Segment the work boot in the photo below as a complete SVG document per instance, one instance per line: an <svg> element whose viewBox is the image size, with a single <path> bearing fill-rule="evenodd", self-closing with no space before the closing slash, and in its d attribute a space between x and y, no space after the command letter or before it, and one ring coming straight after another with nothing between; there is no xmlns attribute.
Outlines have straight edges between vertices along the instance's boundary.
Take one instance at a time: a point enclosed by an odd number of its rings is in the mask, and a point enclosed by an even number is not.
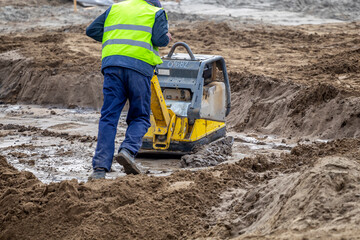
<svg viewBox="0 0 360 240"><path fill-rule="evenodd" d="M118 163L124 167L124 170L126 174L135 174L133 175L141 174L141 172L137 166L135 162L135 158L133 154L130 153L127 149L123 148L122 148L119 153L115 156L115 159Z"/></svg>
<svg viewBox="0 0 360 240"><path fill-rule="evenodd" d="M104 168L96 168L93 172L88 178L88 180L104 179L105 179L106 172Z"/></svg>

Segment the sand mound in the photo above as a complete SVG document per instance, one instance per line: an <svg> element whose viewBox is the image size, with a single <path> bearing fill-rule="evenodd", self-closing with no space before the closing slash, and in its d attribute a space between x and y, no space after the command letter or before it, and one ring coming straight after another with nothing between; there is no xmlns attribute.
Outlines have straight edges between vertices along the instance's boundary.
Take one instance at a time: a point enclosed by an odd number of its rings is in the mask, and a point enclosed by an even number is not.
<svg viewBox="0 0 360 240"><path fill-rule="evenodd" d="M359 220L357 195L359 188L359 154L360 140L343 140L324 144L299 146L290 153L279 157L274 156L249 158L235 164L227 164L218 166L213 169L195 172L179 171L167 177L129 176L122 178L84 183L68 181L46 185L38 181L33 174L26 172L19 172L9 165L4 158L0 156L0 207L2 211L0 215L0 239L119 239L192 239L198 237L226 238L240 234L253 234L262 233L267 234L282 230L291 233L295 231L295 223L298 222L299 235L304 236L311 233L311 226L337 227L339 235L347 236L352 232L352 228ZM229 206L222 204L226 196L230 196ZM345 232L341 232L345 219L348 224ZM330 200L327 204L323 202L328 191ZM276 213L277 218L266 221ZM288 228L286 222L293 223ZM297 219L297 215L305 217Z"/></svg>
<svg viewBox="0 0 360 240"><path fill-rule="evenodd" d="M27 172L20 173L7 164L5 159L1 156L0 183L0 204L2 211L0 221L0 239L62 239L66 238L77 239L177 239L181 236L186 237L202 225L202 217L206 216L207 206L214 204L217 197L210 192L220 190L220 185L214 186L217 179L209 173L193 174L189 172L181 172L166 178L160 178L144 176L120 178L114 181L100 181L83 184L76 181L65 181L58 184L43 185L33 175ZM179 180L193 182L193 184L177 184Z"/></svg>
<svg viewBox="0 0 360 240"><path fill-rule="evenodd" d="M0 48L0 101L8 103L25 103L40 104L71 107L83 107L100 108L102 104L102 79L100 71L100 61L98 57L98 46L92 41L84 36L76 38L70 33L67 34L63 31L72 32L74 28L65 28L56 33L40 33L27 37L10 37L4 36L0 38L1 47ZM78 26L75 31L79 31Z"/></svg>
<svg viewBox="0 0 360 240"><path fill-rule="evenodd" d="M360 73L360 48L350 51L342 52L338 54L334 55L330 55L324 56L318 60L319 61L312 65L309 65L299 68L299 71L303 71L310 76L316 77L317 75L326 74L334 75L339 74L343 74ZM359 43L360 43L360 40L354 40Z"/></svg>
<svg viewBox="0 0 360 240"><path fill-rule="evenodd" d="M279 134L290 138L295 137L319 137L327 139L333 139L347 137L360 137L360 132L358 127L360 124L360 98L353 96L348 97L346 93L341 92L333 86L324 84L308 87L290 83L285 83L278 80L246 73L230 73L233 93L232 97L232 111L228 119L229 124L237 131L252 130L268 134Z"/></svg>
<svg viewBox="0 0 360 240"><path fill-rule="evenodd" d="M360 164L359 160L341 157L326 157L318 160L313 168L290 174L285 174L260 185L253 189L234 189L222 195L224 200L220 207L213 210L218 222L226 222L230 237L241 235L236 239L261 238L267 234L266 240L271 236L275 239L299 239L310 238L315 235L320 239L339 238L346 232L346 237L357 237L360 233L358 226L360 221L359 214L359 195L353 193L360 190L359 180L360 174Z"/></svg>

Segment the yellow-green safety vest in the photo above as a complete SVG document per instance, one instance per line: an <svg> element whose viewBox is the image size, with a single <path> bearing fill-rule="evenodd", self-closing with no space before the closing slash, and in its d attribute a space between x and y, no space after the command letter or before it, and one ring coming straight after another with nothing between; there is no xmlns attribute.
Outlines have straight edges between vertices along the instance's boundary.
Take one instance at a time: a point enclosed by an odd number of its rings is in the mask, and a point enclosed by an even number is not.
<svg viewBox="0 0 360 240"><path fill-rule="evenodd" d="M102 60L106 57L118 55L130 57L143 61L153 66L160 64L163 62L159 56L158 47L154 46L151 40L152 36L152 29L155 22L155 15L162 8L158 8L149 4L143 0L128 0L112 5L112 6L104 25L104 31L102 45L103 46L102 53Z"/></svg>

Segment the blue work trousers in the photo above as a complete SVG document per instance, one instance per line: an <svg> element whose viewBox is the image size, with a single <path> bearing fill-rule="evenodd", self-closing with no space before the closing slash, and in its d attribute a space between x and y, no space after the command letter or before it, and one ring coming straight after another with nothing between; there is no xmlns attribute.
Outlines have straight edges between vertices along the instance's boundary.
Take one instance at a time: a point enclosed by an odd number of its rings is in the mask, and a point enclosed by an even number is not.
<svg viewBox="0 0 360 240"><path fill-rule="evenodd" d="M122 143L119 150L125 148L135 154L138 152L142 144L142 139L150 126L150 111L151 91L150 87L151 81L151 77L145 76L134 70L121 67L108 67L103 70L104 74L104 82L103 87L104 103L101 110L101 117L99 123L98 140L96 150L93 159L93 168L105 168L106 171L110 171L113 159L115 148L115 139L117 127L121 112L128 98L129 101L129 109L126 121L128 126L126 132L125 139Z"/></svg>

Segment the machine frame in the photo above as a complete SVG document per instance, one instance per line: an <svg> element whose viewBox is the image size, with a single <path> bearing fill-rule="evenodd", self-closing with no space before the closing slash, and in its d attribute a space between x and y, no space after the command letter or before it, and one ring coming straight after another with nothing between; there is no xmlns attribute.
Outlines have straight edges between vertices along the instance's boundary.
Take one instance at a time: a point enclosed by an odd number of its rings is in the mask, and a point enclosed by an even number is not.
<svg viewBox="0 0 360 240"><path fill-rule="evenodd" d="M226 98L225 103L225 116L230 113L231 107L230 85L224 58L220 56L212 55L194 55L188 45L182 42L178 42L173 45L168 55L163 57L163 63L156 67L154 76L151 83L152 98L151 99L151 108L152 112L151 119L151 126L143 139L143 144L140 153L170 153L185 154L191 152L198 144L206 144L211 142L226 135L225 117L216 121L200 117L204 88L205 72L211 77L210 81L216 81L218 67L223 72L223 81L225 85ZM191 101L188 105L186 116L177 116L167 105L161 89L182 89L191 91ZM174 54L175 50L180 46L186 48L187 54Z"/></svg>

